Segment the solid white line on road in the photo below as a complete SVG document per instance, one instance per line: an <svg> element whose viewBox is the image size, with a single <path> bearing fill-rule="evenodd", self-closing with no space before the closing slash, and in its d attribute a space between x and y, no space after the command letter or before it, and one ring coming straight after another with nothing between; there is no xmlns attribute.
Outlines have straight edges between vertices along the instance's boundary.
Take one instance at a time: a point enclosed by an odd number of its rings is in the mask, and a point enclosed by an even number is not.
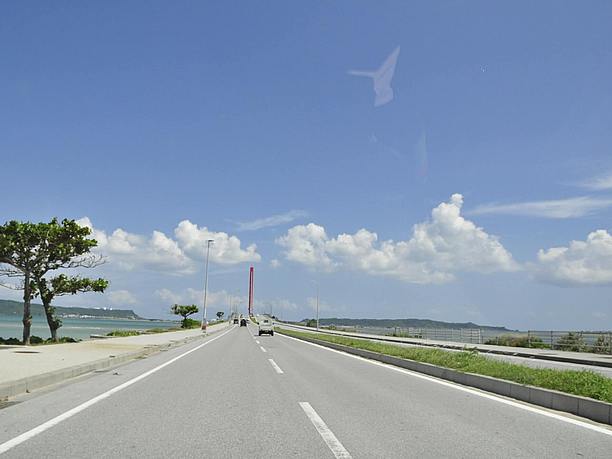
<svg viewBox="0 0 612 459"><path fill-rule="evenodd" d="M349 459L353 457L350 454L344 447L334 434L325 423L308 402L299 402L299 404L336 458L344 458Z"/></svg>
<svg viewBox="0 0 612 459"><path fill-rule="evenodd" d="M612 436L612 430L608 428L556 413L545 409L515 401L510 400L503 397L473 389L453 383L409 370L344 352L302 340L279 333L280 336L329 351L333 352L394 371L426 380L474 395L521 409L527 411L545 416L610 436Z"/></svg>
<svg viewBox="0 0 612 459"><path fill-rule="evenodd" d="M194 348L181 354L154 368L91 399L67 411L12 439L0 444L0 454L4 453L24 442L68 419L82 411L145 378L155 373L165 367L194 352L231 332L235 328L231 328L220 335L208 340Z"/></svg>
<svg viewBox="0 0 612 459"><path fill-rule="evenodd" d="M260 346L260 348L262 351L262 352L266 353L267 351L264 347Z"/></svg>
<svg viewBox="0 0 612 459"><path fill-rule="evenodd" d="M271 364L275 370L278 374L282 374L284 373L283 371L276 363L273 359L268 359L268 360Z"/></svg>

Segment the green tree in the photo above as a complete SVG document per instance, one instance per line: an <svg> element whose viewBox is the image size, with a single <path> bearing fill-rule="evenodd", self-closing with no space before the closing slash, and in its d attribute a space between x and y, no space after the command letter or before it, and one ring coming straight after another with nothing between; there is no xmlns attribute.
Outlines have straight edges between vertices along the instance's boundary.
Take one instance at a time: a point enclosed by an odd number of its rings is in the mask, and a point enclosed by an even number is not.
<svg viewBox="0 0 612 459"><path fill-rule="evenodd" d="M195 314L199 311L197 305L180 305L176 304L172 306L171 310L173 314L179 315L183 317L182 324L182 328L188 328L187 326L188 316Z"/></svg>
<svg viewBox="0 0 612 459"><path fill-rule="evenodd" d="M73 220L64 219L61 223L55 218L48 223L40 223L22 222L13 220L0 226L0 275L11 278L20 278L23 282L19 285L2 283L2 285L23 290L24 307L23 314L23 344L29 344L32 319L31 314L31 301L36 293L33 289L33 285L38 285L48 272L62 268L92 267L102 263L102 258L89 253L91 249L97 245L97 241L87 238L90 234L90 229L79 225Z"/></svg>
<svg viewBox="0 0 612 459"><path fill-rule="evenodd" d="M98 292L103 293L108 286L108 281L102 278L96 279L83 278L78 276L69 276L63 274L49 279L42 277L33 281L32 289L34 293L40 295L43 305L52 340L58 342L57 331L61 326L62 320L55 315L55 308L50 304L56 296L71 295L87 292Z"/></svg>
<svg viewBox="0 0 612 459"><path fill-rule="evenodd" d="M223 316L224 316L224 312L222 311L218 311L216 314L216 315L218 319L218 320L222 320Z"/></svg>

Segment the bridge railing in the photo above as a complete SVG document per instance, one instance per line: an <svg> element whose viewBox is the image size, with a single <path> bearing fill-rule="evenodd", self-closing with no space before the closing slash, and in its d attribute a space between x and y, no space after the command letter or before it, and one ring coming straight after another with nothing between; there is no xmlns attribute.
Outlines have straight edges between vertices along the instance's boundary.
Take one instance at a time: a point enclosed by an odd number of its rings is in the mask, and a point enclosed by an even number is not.
<svg viewBox="0 0 612 459"><path fill-rule="evenodd" d="M357 327L336 326L333 328L340 331L353 332L390 336L424 339L443 341L449 341L474 344L481 344L487 339L487 335L480 329L425 328L407 327L409 328L397 327L375 327L371 326Z"/></svg>
<svg viewBox="0 0 612 459"><path fill-rule="evenodd" d="M530 347L542 347L557 350L580 352L589 352L603 354L612 354L612 331L556 331L528 330L528 340Z"/></svg>

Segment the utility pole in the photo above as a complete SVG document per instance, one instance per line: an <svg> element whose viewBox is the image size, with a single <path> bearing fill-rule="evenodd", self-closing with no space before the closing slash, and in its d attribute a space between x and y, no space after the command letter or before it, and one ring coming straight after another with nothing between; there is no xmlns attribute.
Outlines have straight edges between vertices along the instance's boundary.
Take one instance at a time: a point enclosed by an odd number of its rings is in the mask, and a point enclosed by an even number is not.
<svg viewBox="0 0 612 459"><path fill-rule="evenodd" d="M215 241L209 238L206 242L207 244L206 256L205 275L204 299L203 318L201 327L205 334L206 333L207 327L207 301L208 279L209 256L210 248L211 244Z"/></svg>

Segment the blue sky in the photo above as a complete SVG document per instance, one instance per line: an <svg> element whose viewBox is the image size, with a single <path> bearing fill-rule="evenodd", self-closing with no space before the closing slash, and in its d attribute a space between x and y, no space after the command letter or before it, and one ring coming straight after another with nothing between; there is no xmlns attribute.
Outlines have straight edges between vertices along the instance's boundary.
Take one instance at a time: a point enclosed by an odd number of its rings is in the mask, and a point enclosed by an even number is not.
<svg viewBox="0 0 612 459"><path fill-rule="evenodd" d="M377 317L417 317L505 325L512 328L612 328L612 83L612 5L608 2L264 2L58 2L8 2L0 7L0 90L1 218L40 221L55 216L89 220L109 262L96 272L112 282L109 294L65 298L63 304L129 307L146 316L162 316L172 301L197 302L203 282L203 237L214 236L220 243L213 249L210 285L213 309L227 308L228 293L246 296L249 264L255 265L257 304L290 319L312 316L313 279L319 283L326 316ZM401 49L391 84L395 96L390 102L377 107L371 79L349 75L348 70L376 70L398 45Z"/></svg>

